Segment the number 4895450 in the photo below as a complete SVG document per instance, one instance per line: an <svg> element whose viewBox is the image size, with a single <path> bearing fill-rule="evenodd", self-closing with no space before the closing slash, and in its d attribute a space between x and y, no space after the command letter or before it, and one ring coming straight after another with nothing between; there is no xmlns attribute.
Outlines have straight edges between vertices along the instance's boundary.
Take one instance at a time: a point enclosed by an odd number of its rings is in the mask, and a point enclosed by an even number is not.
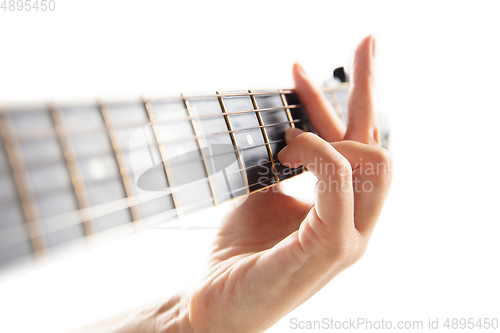
<svg viewBox="0 0 500 333"><path fill-rule="evenodd" d="M0 6L0 10L7 11L54 11L56 5L54 0L4 0Z"/></svg>

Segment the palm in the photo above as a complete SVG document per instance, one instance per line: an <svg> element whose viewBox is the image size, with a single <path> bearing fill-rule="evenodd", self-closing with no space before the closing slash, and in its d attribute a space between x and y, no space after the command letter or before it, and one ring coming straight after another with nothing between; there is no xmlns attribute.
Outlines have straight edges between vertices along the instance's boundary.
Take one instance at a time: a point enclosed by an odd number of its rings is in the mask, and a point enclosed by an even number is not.
<svg viewBox="0 0 500 333"><path fill-rule="evenodd" d="M258 276L263 277L274 270L258 264L266 252L298 229L310 209L311 205L297 200L280 192L271 190L254 193L240 206L225 217L214 243L214 248L211 254L206 278L201 282L190 296L190 305L193 327L203 327L207 321L222 322L217 319L219 315L236 317L238 313L248 313L254 310L251 299L255 294L251 290L260 283ZM213 327L214 331L239 331L242 327L221 328ZM231 310L225 310L222 314L212 310L219 308L238 309L234 314ZM246 309L242 309L241 302L243 297L250 306ZM245 319L237 320L240 324L245 323Z"/></svg>
<svg viewBox="0 0 500 333"><path fill-rule="evenodd" d="M301 223L311 207L309 204L302 202L284 194L280 191L270 189L264 192L258 192L250 196L242 205L226 216L222 223L220 231L215 240L215 248L212 254L212 264L216 265L223 261L228 260L236 256L240 259L245 256L272 248L273 246L298 229Z"/></svg>

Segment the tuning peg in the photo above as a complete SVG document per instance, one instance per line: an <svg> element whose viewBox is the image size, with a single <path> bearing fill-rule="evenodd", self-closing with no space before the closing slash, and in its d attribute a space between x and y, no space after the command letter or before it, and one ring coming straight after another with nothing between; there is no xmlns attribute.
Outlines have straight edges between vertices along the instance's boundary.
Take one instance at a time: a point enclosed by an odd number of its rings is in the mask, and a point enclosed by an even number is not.
<svg viewBox="0 0 500 333"><path fill-rule="evenodd" d="M333 70L333 78L340 81L341 82L349 82L348 77L344 69L344 67L339 67Z"/></svg>

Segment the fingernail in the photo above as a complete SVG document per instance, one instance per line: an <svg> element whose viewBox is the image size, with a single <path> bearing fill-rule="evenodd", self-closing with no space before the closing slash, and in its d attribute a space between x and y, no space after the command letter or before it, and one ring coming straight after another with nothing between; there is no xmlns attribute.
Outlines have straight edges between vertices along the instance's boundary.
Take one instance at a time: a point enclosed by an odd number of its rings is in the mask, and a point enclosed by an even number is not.
<svg viewBox="0 0 500 333"><path fill-rule="evenodd" d="M288 144L292 142L297 136L303 133L304 133L304 131L298 128L288 128L285 135L286 143Z"/></svg>
<svg viewBox="0 0 500 333"><path fill-rule="evenodd" d="M372 36L371 48L372 52L372 57L375 58L376 52L376 41L375 36Z"/></svg>
<svg viewBox="0 0 500 333"><path fill-rule="evenodd" d="M307 74L302 66L298 63L296 63L297 68L300 74L305 78L307 78Z"/></svg>

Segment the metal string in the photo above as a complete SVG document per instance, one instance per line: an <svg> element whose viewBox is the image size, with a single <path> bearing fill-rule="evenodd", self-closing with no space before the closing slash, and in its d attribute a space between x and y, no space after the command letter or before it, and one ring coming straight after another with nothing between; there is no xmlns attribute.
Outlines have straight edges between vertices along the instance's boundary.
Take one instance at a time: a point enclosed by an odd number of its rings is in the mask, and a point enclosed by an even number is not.
<svg viewBox="0 0 500 333"><path fill-rule="evenodd" d="M267 112L282 109L291 109L303 107L301 104L290 104L292 105L269 108L235 111L224 113L218 113L202 115L184 116L170 119L163 117L154 121L158 123L166 123L178 121L186 121L204 118L217 117L228 115L234 115L254 112ZM45 132L41 135L31 133L18 135L21 142L30 141L44 138L57 137L56 133L51 131L50 133ZM103 130L107 129L106 128L103 123L98 125L91 125L85 128L71 129L71 135L78 135ZM128 128L136 126L143 126L149 124L146 122L131 122L129 123L114 124L114 128L119 129ZM343 100L338 100L338 104L344 104L347 102ZM110 103L105 105L109 107ZM151 100L146 102L151 103ZM333 104L333 101L329 102Z"/></svg>
<svg viewBox="0 0 500 333"><path fill-rule="evenodd" d="M140 200L141 195L132 196L95 206L91 206L87 208L75 210L71 212L38 220L36 221L26 222L27 224L32 223L38 223L55 219L63 218L79 213L77 218L73 217L72 222L63 226L64 227L55 228L44 234L49 234L80 223L84 222L82 215L82 211L86 211L86 215L92 215L92 218L96 218L108 215L121 210L126 209L134 205L144 204L162 197L165 197L172 194L171 190L167 189L164 193L154 195L153 198L145 200ZM276 184L279 182L267 185L263 183L276 178L275 176L238 188L232 191L234 193L244 189L248 189L253 186L259 184L263 184L265 188ZM195 207L201 204L198 202L182 207L177 207L140 220L153 219L170 211L175 211L176 209L187 210L191 207ZM278 174L278 177L284 176L296 172L302 173L306 170L301 166L294 169L290 168L290 171ZM9 229L13 229L20 226L16 225L2 230L3 234ZM214 198L212 197L203 201L203 203L208 202L214 203ZM95 209L99 209L102 213L91 213ZM21 241L7 246L23 243ZM178 217L177 213L169 217ZM166 222L163 220L154 224ZM273 161L278 161L278 159L274 159ZM88 237L86 235L80 238ZM218 203L220 204L229 200ZM133 202L137 200L141 202ZM1 250L4 247L0 247ZM106 208L111 207L111 209Z"/></svg>

